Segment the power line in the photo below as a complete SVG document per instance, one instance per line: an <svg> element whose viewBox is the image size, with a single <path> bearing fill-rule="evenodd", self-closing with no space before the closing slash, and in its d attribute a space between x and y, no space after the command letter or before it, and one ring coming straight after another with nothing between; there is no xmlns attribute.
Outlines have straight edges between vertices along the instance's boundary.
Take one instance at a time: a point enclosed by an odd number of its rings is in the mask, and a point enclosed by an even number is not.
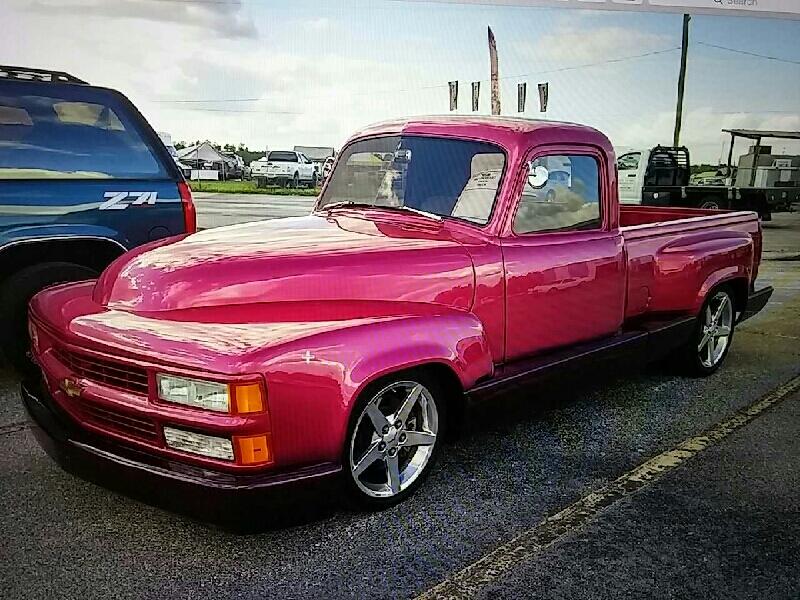
<svg viewBox="0 0 800 600"><path fill-rule="evenodd" d="M599 61L547 70L504 76L499 79L504 80L517 79L523 77L530 77L536 75L544 75L612 64L664 54L680 50L680 46L671 48ZM267 98L224 98L220 99L196 99L150 100L155 103L172 104L217 103L236 103L259 102L267 101ZM379 90L373 91L355 92L347 95L355 96L413 92L423 90L447 88L448 84L434 84L409 88ZM325 96L311 96L306 99L320 98ZM489 81L486 79L481 79L482 84Z"/></svg>
<svg viewBox="0 0 800 600"><path fill-rule="evenodd" d="M795 64L800 65L800 60L789 59L768 55L758 53L745 50L728 47L701 41L698 41L697 44L722 50L735 53L746 55L769 60L791 64Z"/></svg>
<svg viewBox="0 0 800 600"><path fill-rule="evenodd" d="M300 115L307 114L303 112L289 111L253 110L247 110L219 108L188 107L187 107L181 109L186 110L202 112L213 112L236 113L249 113L281 115Z"/></svg>
<svg viewBox="0 0 800 600"><path fill-rule="evenodd" d="M616 63L658 55L664 54L680 50L681 46L677 46L671 48L634 55L578 65L542 71L539 71L501 77L501 79L514 79L524 77L528 77L536 75L543 75L574 70Z"/></svg>

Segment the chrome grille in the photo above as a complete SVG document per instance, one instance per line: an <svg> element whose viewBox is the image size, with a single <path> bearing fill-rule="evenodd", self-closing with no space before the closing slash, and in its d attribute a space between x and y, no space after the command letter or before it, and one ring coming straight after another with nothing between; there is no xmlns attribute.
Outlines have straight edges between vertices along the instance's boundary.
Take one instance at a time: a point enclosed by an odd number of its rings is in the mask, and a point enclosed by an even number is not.
<svg viewBox="0 0 800 600"><path fill-rule="evenodd" d="M147 396L148 390L148 377L147 372L144 368L117 363L82 354L78 354L62 348L54 348L54 355L60 362L78 376L97 383L138 394Z"/></svg>

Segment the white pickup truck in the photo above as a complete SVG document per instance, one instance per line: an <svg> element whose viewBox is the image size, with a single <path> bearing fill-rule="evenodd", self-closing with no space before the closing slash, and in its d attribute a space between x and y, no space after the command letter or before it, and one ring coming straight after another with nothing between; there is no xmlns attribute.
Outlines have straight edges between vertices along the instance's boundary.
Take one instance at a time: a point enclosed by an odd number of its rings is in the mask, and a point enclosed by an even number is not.
<svg viewBox="0 0 800 600"><path fill-rule="evenodd" d="M316 187L319 177L318 168L303 153L292 151L276 151L268 151L265 157L251 163L251 177L256 180L263 179L267 185L278 185L296 188L302 184L311 187Z"/></svg>
<svg viewBox="0 0 800 600"><path fill-rule="evenodd" d="M690 157L687 147L656 146L650 149L627 152L619 156L617 161L619 201L623 204L640 204L650 206L659 206L756 211L763 220L771 220L771 209L765 189L753 187L737 187L730 185L690 185Z"/></svg>

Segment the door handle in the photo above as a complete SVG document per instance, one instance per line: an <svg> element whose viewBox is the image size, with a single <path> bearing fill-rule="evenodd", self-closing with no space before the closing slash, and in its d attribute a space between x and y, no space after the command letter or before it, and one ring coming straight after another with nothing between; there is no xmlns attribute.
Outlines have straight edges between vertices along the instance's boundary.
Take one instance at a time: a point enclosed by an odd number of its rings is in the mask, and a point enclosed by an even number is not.
<svg viewBox="0 0 800 600"><path fill-rule="evenodd" d="M634 174L628 174L627 177L632 178L634 178L638 175Z"/></svg>

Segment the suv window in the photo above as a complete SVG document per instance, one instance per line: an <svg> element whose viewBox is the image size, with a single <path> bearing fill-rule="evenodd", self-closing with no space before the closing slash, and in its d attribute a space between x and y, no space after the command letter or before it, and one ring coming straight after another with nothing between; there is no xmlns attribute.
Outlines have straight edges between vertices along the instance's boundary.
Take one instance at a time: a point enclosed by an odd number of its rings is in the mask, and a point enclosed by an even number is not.
<svg viewBox="0 0 800 600"><path fill-rule="evenodd" d="M75 179L113 178L167 178L164 167L154 155L151 147L146 143L137 123L127 115L125 105L104 91L72 87L62 98L49 87L46 94L27 94L30 87L20 93L12 86L0 86L0 179L20 179L66 178Z"/></svg>
<svg viewBox="0 0 800 600"><path fill-rule="evenodd" d="M548 231L558 231L599 228L601 223L599 166L595 157L580 155L551 155L538 158L528 163L528 176L513 223L513 232L519 234Z"/></svg>
<svg viewBox="0 0 800 600"><path fill-rule="evenodd" d="M292 152L284 151L273 151L268 154L267 160L271 162L298 162L298 158L296 153Z"/></svg>

